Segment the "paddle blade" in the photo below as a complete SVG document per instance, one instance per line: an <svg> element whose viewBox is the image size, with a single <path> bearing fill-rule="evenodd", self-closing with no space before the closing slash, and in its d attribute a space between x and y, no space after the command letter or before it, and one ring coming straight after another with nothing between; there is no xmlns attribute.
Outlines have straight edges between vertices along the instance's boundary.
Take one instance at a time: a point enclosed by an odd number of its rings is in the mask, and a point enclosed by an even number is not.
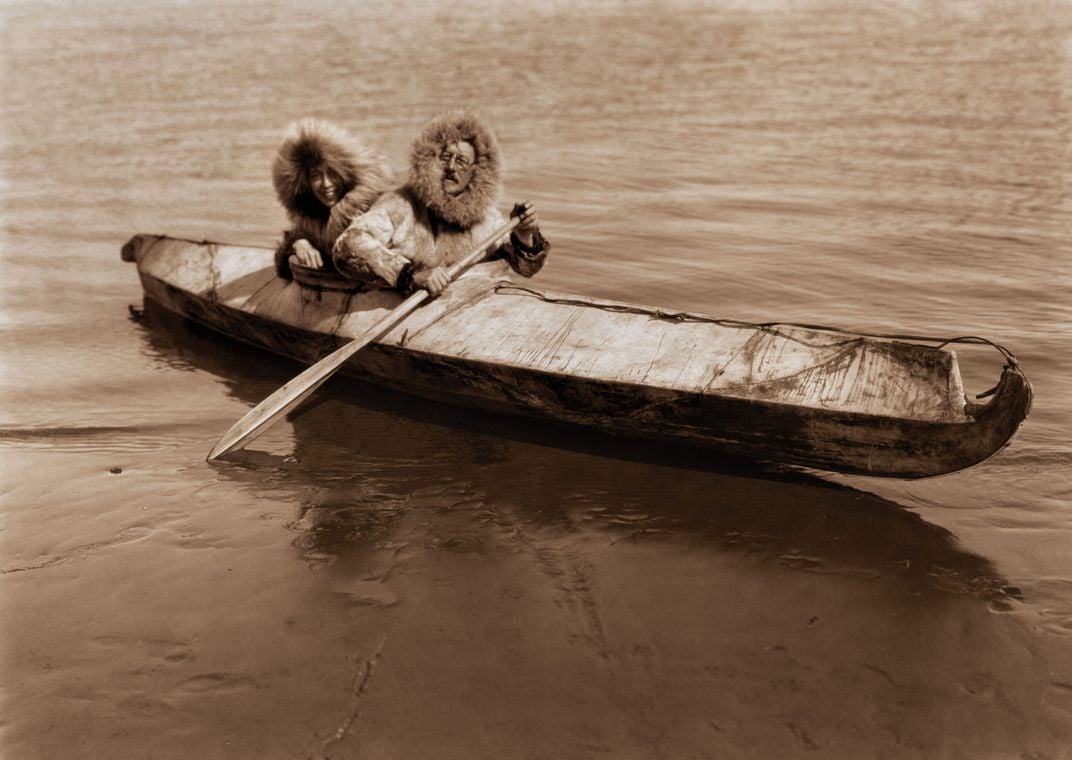
<svg viewBox="0 0 1072 760"><path fill-rule="evenodd" d="M250 411L230 428L219 440L207 457L207 461L211 461L245 444L266 430L268 426L281 416L295 408L310 395L333 374L333 369L317 364L312 366L277 390Z"/></svg>
<svg viewBox="0 0 1072 760"><path fill-rule="evenodd" d="M426 291L420 290L410 296L401 304L360 335L311 366L267 397L241 419L220 439L207 457L207 461L211 461L248 442L256 437L280 417L295 408L343 365L346 361L363 348L384 335L416 309L428 296Z"/></svg>

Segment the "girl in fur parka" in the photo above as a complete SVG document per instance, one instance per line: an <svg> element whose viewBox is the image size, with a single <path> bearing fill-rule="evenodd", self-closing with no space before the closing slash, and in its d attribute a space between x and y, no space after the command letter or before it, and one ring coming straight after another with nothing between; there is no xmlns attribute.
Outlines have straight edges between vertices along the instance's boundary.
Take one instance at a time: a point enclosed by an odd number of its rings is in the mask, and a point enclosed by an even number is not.
<svg viewBox="0 0 1072 760"><path fill-rule="evenodd" d="M275 255L276 270L282 278L291 279L290 257L307 266L332 268L331 255L332 244L354 219L364 213L382 193L394 185L393 175L383 158L372 150L360 144L344 130L325 121L308 118L292 124L278 150L273 165L273 182L277 196L287 213L291 226L285 233Z"/></svg>
<svg viewBox="0 0 1072 760"><path fill-rule="evenodd" d="M338 272L357 280L381 282L405 292L422 287L435 297L450 283L445 270L505 223L495 204L500 190L500 151L495 135L474 115L464 111L454 111L434 119L415 142L411 152L411 172L406 186L382 196L367 213L357 218L337 240L333 253ZM489 258L506 258L513 270L529 278L543 266L550 245L539 232L537 215L530 202L515 206L514 215L521 216L521 223Z"/></svg>

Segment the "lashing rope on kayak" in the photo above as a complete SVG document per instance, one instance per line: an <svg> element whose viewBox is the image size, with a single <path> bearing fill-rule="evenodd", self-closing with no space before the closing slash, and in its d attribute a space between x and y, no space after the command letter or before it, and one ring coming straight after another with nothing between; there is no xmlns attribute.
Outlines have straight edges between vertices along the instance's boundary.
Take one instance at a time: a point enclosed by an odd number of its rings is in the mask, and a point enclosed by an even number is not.
<svg viewBox="0 0 1072 760"><path fill-rule="evenodd" d="M493 291L498 294L515 295L533 297L548 303L595 308L611 312L646 315L652 318L676 322L712 323L721 326L775 332L777 327L789 327L827 332L859 338L875 338L897 342L914 343L934 343L933 348L941 348L950 344L988 345L999 351L1010 369L1020 369L1016 358L1007 348L987 338L976 336L938 337L888 333L859 333L835 327L793 322L770 322L758 323L742 320L711 317L684 312L670 312L658 309L623 304L601 303L583 299L549 296L539 291L509 283L499 283ZM996 387L977 395L976 398L984 398L996 392ZM794 336L777 333L784 337L800 340Z"/></svg>

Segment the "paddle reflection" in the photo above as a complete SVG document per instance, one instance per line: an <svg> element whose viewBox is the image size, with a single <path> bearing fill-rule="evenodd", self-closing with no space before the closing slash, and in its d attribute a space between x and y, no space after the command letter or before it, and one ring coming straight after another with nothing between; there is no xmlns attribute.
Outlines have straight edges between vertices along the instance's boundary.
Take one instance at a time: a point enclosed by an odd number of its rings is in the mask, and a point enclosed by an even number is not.
<svg viewBox="0 0 1072 760"><path fill-rule="evenodd" d="M289 420L294 438L293 452L281 457L258 450L256 443L213 465L221 475L255 491L298 488L300 516L289 525L297 534L295 544L308 562L333 562L362 551L362 546L407 542L447 551L494 551L525 535L535 541L551 536L583 536L612 544L624 541L706 548L805 571L892 582L903 590L968 594L1003 608L1016 596L988 560L961 548L952 534L890 501L806 474L708 456L696 450L638 444L453 409L337 378ZM252 407L298 371L300 366L231 342L148 301L136 318L151 356L173 368L204 370L220 378L230 394Z"/></svg>

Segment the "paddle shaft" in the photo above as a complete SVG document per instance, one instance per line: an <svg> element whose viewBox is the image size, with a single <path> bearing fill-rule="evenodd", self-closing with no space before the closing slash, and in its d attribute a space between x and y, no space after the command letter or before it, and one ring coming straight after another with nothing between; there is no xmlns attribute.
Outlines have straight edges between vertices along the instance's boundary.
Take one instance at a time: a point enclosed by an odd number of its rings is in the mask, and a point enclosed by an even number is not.
<svg viewBox="0 0 1072 760"><path fill-rule="evenodd" d="M429 293L422 289L410 295L399 305L360 335L311 366L266 398L231 427L220 439L206 459L211 461L247 443L262 433L275 421L300 404L354 355L364 347L380 338L399 324L429 298ZM513 231L521 221L513 217L508 223L472 249L460 260L447 269L447 276L451 281L484 258L487 248Z"/></svg>

